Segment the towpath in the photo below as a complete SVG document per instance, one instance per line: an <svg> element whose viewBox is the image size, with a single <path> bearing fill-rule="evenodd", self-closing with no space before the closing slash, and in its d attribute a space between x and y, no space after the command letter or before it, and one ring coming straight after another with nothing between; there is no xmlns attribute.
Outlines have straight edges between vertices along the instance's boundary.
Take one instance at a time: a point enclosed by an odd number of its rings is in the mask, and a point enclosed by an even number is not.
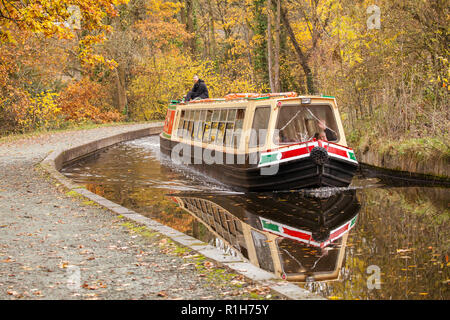
<svg viewBox="0 0 450 320"><path fill-rule="evenodd" d="M266 289L239 276L223 270L195 255L170 245L170 241L158 235L144 236L111 212L71 195L46 174L38 164L51 152L60 147L69 147L133 129L138 129L147 125L135 124L66 132L46 133L36 137L19 139L9 142L0 142L0 299L200 299L215 299L280 298Z"/></svg>

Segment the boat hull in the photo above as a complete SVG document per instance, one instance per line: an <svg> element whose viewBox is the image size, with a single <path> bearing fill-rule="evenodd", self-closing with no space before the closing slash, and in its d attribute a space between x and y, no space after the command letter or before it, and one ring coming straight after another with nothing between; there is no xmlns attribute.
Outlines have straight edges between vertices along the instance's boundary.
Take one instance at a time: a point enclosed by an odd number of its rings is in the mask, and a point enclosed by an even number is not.
<svg viewBox="0 0 450 320"><path fill-rule="evenodd" d="M328 158L326 162L322 164L315 163L311 157L305 157L281 163L269 170L258 166L254 159L260 159L260 154L248 154L239 159L235 156L220 153L216 154L212 151L212 158L220 160L210 164L204 162L202 156L205 149L197 147L196 151L193 146L181 143L182 147L177 149L185 150L189 150L190 154L184 158L186 163L192 168L213 178L237 191L256 192L290 190L308 188L331 187L347 187L350 183L358 167L357 163L353 163L343 160L332 158ZM171 156L173 148L181 142L175 142L160 135L160 148L162 153Z"/></svg>

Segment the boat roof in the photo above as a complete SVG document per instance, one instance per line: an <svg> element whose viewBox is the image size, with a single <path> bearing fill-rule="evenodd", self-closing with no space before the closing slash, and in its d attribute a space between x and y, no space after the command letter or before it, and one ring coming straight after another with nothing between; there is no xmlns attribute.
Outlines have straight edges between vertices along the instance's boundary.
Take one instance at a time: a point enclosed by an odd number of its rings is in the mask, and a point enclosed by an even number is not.
<svg viewBox="0 0 450 320"><path fill-rule="evenodd" d="M289 92L287 93L264 94L256 93L250 93L230 94L222 98L209 98L200 100L196 100L188 102L180 102L176 100L171 100L170 105L174 106L177 105L183 106L186 105L192 105L217 103L232 102L236 103L238 102L242 102L262 100L276 99L279 101L286 101L304 99L326 99L335 100L335 96L319 95L298 95L294 92Z"/></svg>

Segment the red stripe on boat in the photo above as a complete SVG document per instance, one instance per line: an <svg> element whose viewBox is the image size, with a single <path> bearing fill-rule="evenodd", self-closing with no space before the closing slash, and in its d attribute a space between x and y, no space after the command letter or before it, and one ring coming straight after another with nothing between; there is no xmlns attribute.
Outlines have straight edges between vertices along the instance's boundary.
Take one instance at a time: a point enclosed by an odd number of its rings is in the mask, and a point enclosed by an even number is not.
<svg viewBox="0 0 450 320"><path fill-rule="evenodd" d="M306 147L303 148L295 149L282 152L282 156L281 159L284 159L298 156L306 154L309 152Z"/></svg>
<svg viewBox="0 0 450 320"><path fill-rule="evenodd" d="M331 240L334 239L339 236L343 233L348 230L349 223L348 225L348 222L345 226L337 230L332 234L331 234L329 239Z"/></svg>
<svg viewBox="0 0 450 320"><path fill-rule="evenodd" d="M347 158L348 157L347 152L346 150L342 150L331 146L328 146L328 152L331 153L336 154L343 157Z"/></svg>
<svg viewBox="0 0 450 320"><path fill-rule="evenodd" d="M311 236L308 234L298 231L288 229L284 227L283 228L283 233L284 233L293 237L295 237L301 239L307 240L311 240Z"/></svg>

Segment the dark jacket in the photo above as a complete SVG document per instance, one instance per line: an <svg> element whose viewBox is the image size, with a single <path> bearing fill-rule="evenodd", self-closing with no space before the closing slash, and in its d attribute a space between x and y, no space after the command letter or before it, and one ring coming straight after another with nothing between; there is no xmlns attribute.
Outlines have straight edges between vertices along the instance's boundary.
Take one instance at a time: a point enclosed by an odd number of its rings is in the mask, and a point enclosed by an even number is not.
<svg viewBox="0 0 450 320"><path fill-rule="evenodd" d="M328 141L333 141L337 140L337 136L335 132L334 132L328 128L326 128L325 131L326 136Z"/></svg>
<svg viewBox="0 0 450 320"><path fill-rule="evenodd" d="M190 96L188 93L189 98L192 99L199 97L202 99L209 98L209 95L207 87L205 83L202 79L199 79L194 85L191 91L190 92Z"/></svg>

